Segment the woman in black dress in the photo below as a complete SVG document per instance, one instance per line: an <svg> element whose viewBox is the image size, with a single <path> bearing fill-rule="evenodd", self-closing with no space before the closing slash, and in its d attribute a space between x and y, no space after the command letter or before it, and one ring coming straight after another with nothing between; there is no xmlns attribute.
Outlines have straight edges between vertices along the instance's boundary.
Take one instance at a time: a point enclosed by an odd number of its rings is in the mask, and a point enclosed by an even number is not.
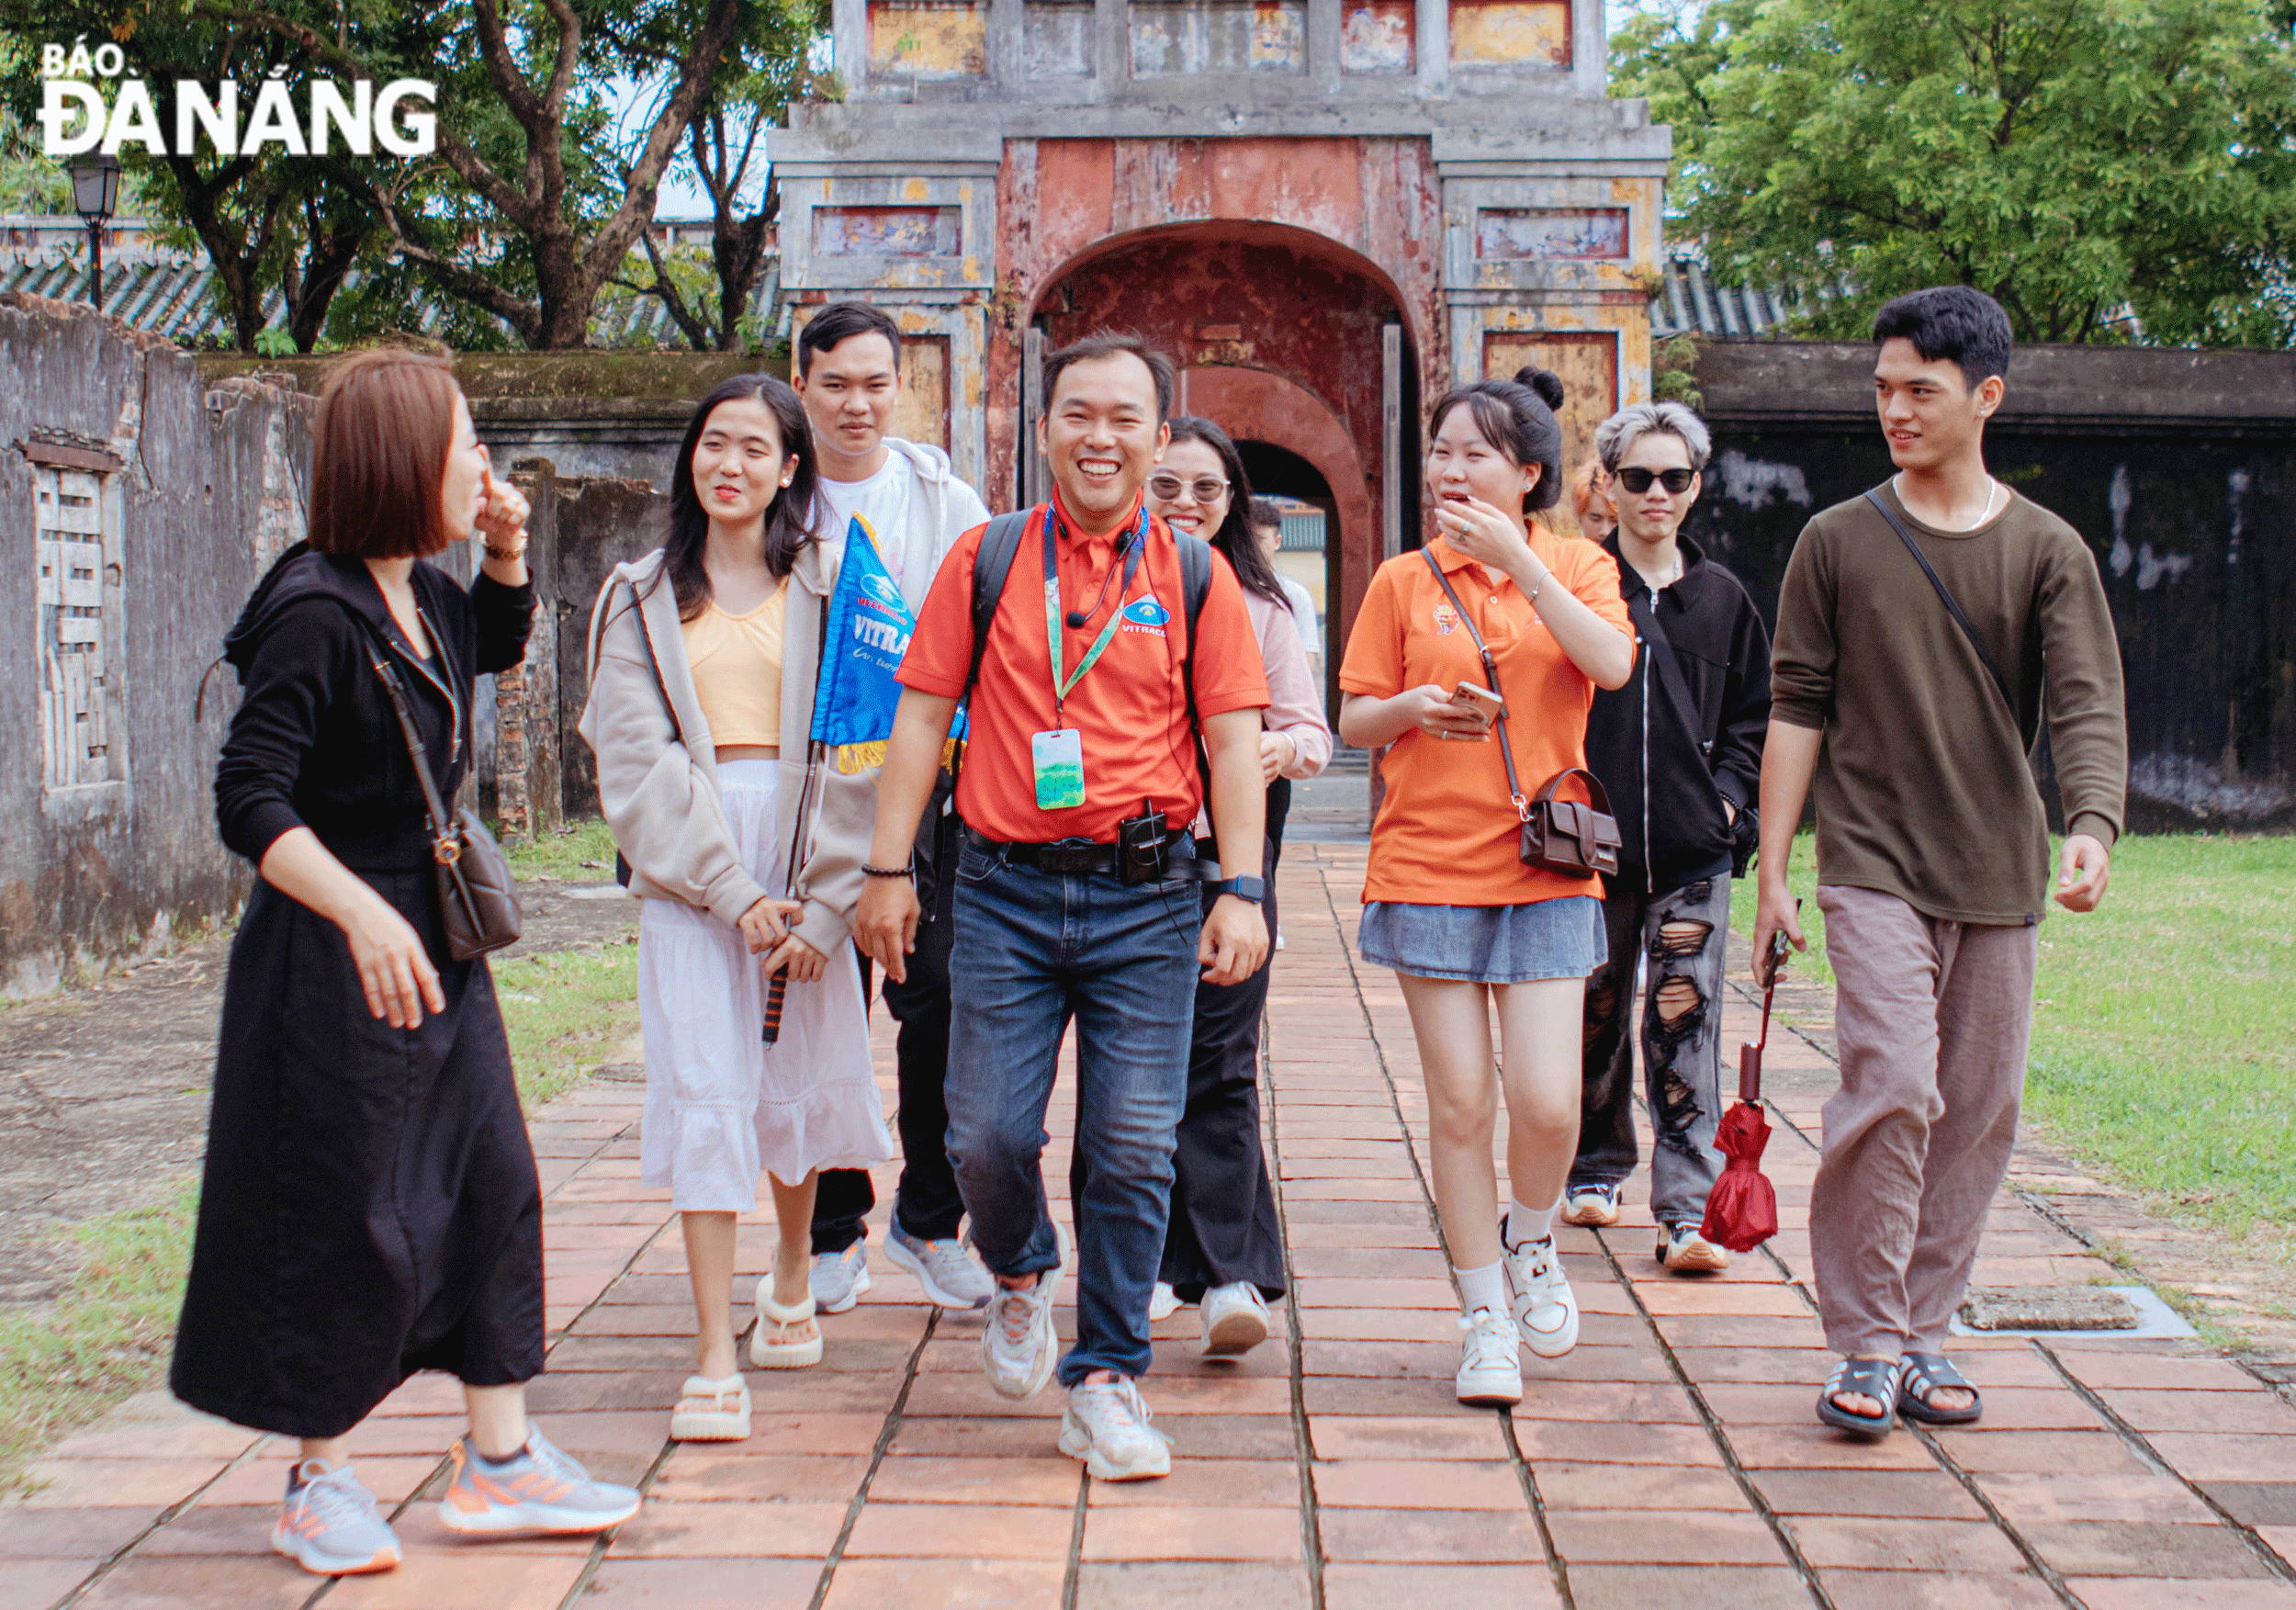
<svg viewBox="0 0 2296 1610"><path fill-rule="evenodd" d="M523 562L525 500L493 476L446 363L408 351L355 354L332 374L321 397L310 475L310 540L289 550L261 581L224 646L244 690L219 764L216 792L220 835L260 875L230 954L197 1233L170 1379L177 1397L230 1421L302 1440L272 1545L314 1572L338 1574L395 1566L400 1546L346 1459L346 1435L416 1370L445 1369L462 1379L470 1417L440 1515L456 1532L597 1531L636 1513L636 1492L596 1482L526 1423L523 1383L543 1368L544 1327L540 1188L487 963L452 959L437 909L430 831L413 760L377 670L377 655L402 684L441 796L451 799L467 770L473 681L520 662L535 603ZM478 532L485 562L467 591L427 559Z"/></svg>

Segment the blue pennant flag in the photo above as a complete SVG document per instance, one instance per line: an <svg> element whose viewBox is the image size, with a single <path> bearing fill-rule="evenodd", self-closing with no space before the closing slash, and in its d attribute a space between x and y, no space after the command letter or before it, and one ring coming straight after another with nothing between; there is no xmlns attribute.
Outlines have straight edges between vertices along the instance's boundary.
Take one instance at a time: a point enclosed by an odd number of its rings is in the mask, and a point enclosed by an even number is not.
<svg viewBox="0 0 2296 1610"><path fill-rule="evenodd" d="M839 575L829 602L825 649L812 720L811 739L825 748L839 773L852 774L884 763L901 691L896 673L915 629L915 618L883 559L872 527L858 513L850 519ZM942 763L950 765L966 730L966 715L960 709L952 725Z"/></svg>

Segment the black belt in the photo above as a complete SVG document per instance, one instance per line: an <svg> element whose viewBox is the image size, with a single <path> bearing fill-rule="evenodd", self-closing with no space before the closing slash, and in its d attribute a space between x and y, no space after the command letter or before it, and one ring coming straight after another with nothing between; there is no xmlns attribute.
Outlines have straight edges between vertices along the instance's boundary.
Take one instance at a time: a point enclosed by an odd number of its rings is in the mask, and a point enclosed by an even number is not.
<svg viewBox="0 0 2296 1610"><path fill-rule="evenodd" d="M1042 843L996 841L967 825L963 830L966 843L985 854L1002 855L1011 863L1052 873L1114 873L1116 869L1116 845L1075 839ZM1182 871L1183 861L1175 859L1171 877L1201 882L1191 871ZM1166 834L1168 848L1193 838L1186 829L1176 829Z"/></svg>

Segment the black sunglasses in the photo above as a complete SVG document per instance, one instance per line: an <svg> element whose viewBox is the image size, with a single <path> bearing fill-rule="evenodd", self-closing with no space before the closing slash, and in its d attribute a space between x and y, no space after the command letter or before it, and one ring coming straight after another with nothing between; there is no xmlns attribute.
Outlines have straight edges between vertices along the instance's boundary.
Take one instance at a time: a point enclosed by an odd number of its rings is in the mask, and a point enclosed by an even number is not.
<svg viewBox="0 0 2296 1610"><path fill-rule="evenodd" d="M1658 472L1639 466L1618 468L1615 474L1618 480L1628 493L1638 495L1647 492L1654 479L1660 483L1667 493L1676 496L1687 490L1695 476L1695 471L1686 467L1675 467Z"/></svg>

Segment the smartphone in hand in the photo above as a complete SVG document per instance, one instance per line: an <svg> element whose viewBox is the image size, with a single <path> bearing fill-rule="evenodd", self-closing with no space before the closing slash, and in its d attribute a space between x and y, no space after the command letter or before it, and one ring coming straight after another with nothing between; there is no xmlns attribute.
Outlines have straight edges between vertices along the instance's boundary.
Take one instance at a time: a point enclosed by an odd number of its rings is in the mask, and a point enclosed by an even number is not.
<svg viewBox="0 0 2296 1610"><path fill-rule="evenodd" d="M1462 681L1457 686L1451 703L1457 706L1476 711L1488 726L1496 722L1504 713L1504 704L1497 693L1480 684Z"/></svg>

